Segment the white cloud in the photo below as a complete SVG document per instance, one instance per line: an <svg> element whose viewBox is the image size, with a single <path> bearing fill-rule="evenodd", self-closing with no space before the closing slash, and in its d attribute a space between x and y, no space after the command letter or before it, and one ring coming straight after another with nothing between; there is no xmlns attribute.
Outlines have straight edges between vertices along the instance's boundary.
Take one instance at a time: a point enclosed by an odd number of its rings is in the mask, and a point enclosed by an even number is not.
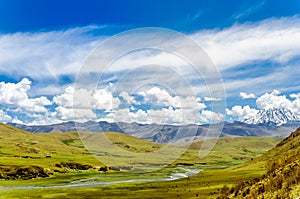
<svg viewBox="0 0 300 199"><path fill-rule="evenodd" d="M290 94L290 96L291 98L300 99L300 93L296 94Z"/></svg>
<svg viewBox="0 0 300 199"><path fill-rule="evenodd" d="M123 91L118 95L123 98L126 102L127 103L133 105L131 104L135 104L139 105L140 103L141 102L137 102L134 97L129 95L127 92Z"/></svg>
<svg viewBox="0 0 300 199"><path fill-rule="evenodd" d="M92 91L87 89L83 88L78 89L75 91L74 87L70 86L65 89L65 92L61 94L54 97L53 100L57 105L62 106L68 108L88 108L100 110L110 111L110 110L118 108L120 101L118 98L114 98L111 92L106 89L96 89Z"/></svg>
<svg viewBox="0 0 300 199"><path fill-rule="evenodd" d="M73 101L74 87L72 86L68 86L70 87L65 88L65 90L63 94L56 96L53 98L53 101L58 105L70 108L74 107L73 106Z"/></svg>
<svg viewBox="0 0 300 199"><path fill-rule="evenodd" d="M204 97L204 101L220 101L223 99L212 97Z"/></svg>
<svg viewBox="0 0 300 199"><path fill-rule="evenodd" d="M148 111L139 110L135 112L131 112L128 108L116 110L111 113L108 114L106 118L102 118L101 120L106 120L112 122L125 122L129 123L132 122L143 123L172 124L181 124L198 123L198 118L192 117L184 117L184 115L180 109L174 109L170 107L168 108L164 108L157 110L146 110ZM195 119L192 122L191 119ZM189 120L184 120L187 119Z"/></svg>
<svg viewBox="0 0 300 199"><path fill-rule="evenodd" d="M12 105L19 105L19 102L24 99L28 99L27 91L30 89L31 81L26 78L24 78L19 82L15 84L16 83L10 83L0 82L0 102L1 104Z"/></svg>
<svg viewBox="0 0 300 199"><path fill-rule="evenodd" d="M8 74L14 76L26 76L35 79L52 78L56 79L59 75L66 74L75 74L80 68L85 58L88 54L99 41L96 42L96 39L100 39L103 36L95 37L89 36L88 32L102 27L88 26L90 27L74 28L66 30L45 32L27 33L0 34L0 72L3 74Z"/></svg>
<svg viewBox="0 0 300 199"><path fill-rule="evenodd" d="M24 124L24 122L20 120L16 117L10 122L20 124Z"/></svg>
<svg viewBox="0 0 300 199"><path fill-rule="evenodd" d="M208 110L202 110L200 115L200 119L199 122L202 123L211 123L220 122L224 121L224 114L220 113L213 112Z"/></svg>
<svg viewBox="0 0 300 199"><path fill-rule="evenodd" d="M51 105L53 103L47 99L45 96L43 96L36 98L30 98L28 95L28 91L30 90L32 82L28 79L27 78L23 78L20 82L16 83L10 83L0 82L0 104L4 106L10 107L14 109L19 109L22 111L33 113L43 113L47 112L47 108L45 106Z"/></svg>
<svg viewBox="0 0 300 199"><path fill-rule="evenodd" d="M165 108L158 110L149 110L147 111L149 119L153 122L151 123L166 124L186 124L190 123L193 118L188 118L183 116L185 116L181 109L174 109L170 107L169 108ZM195 119L192 123L196 123Z"/></svg>
<svg viewBox="0 0 300 199"><path fill-rule="evenodd" d="M297 17L289 17L277 19L273 18L254 23L237 24L231 27L221 30L201 31L191 36L200 43L214 62L220 69L224 69L235 66L240 65L259 60L270 60L277 63L284 63L294 57L299 56L300 48L300 19Z"/></svg>
<svg viewBox="0 0 300 199"><path fill-rule="evenodd" d="M57 106L59 107L55 108L56 112L54 113L54 117L55 116L61 120L66 121L72 121L85 122L91 120L96 119L96 115L93 111L92 109L74 109L62 107L63 106Z"/></svg>
<svg viewBox="0 0 300 199"><path fill-rule="evenodd" d="M220 113L216 113L208 110L201 110L201 114L195 110L176 109L170 107L164 108L156 110L150 109L145 111L140 109L136 111L132 112L131 110L127 108L115 110L108 114L105 118L99 119L111 122L124 122L131 123L129 122L145 123L150 124L148 123L167 124L195 124L215 122L220 122L224 120L224 115Z"/></svg>
<svg viewBox="0 0 300 199"><path fill-rule="evenodd" d="M103 110L107 111L107 112L118 108L120 104L120 102L119 98L117 98L113 97L112 93L105 89L98 89L92 94L93 100L92 104L94 108L94 109Z"/></svg>
<svg viewBox="0 0 300 199"><path fill-rule="evenodd" d="M98 31L104 27L96 26L87 26L89 27L72 28L67 30L31 33L0 34L0 72L4 74L26 75L35 79L40 79L46 77L56 78L63 74L76 74L79 70L84 60L91 50L107 37L101 35L89 34L89 32ZM297 17L273 18L258 22L253 23L237 24L227 29L206 31L201 30L196 33L189 35L200 44L220 69L231 67L259 60L271 60L275 62L284 63L294 57L299 56L300 48L300 19ZM150 53L146 51L137 56L133 53L120 59L116 70L118 71L146 64L154 64L179 66L188 65L182 58L162 51L158 53ZM110 53L119 46L112 44Z"/></svg>
<svg viewBox="0 0 300 199"><path fill-rule="evenodd" d="M240 97L243 99L256 98L256 96L252 93L248 94L244 92L240 92Z"/></svg>
<svg viewBox="0 0 300 199"><path fill-rule="evenodd" d="M237 105L233 107L232 107L231 111L230 109L226 109L226 114L232 116L237 116L240 121L242 121L246 119L250 119L255 117L258 112L258 110L250 108L250 106L248 105L244 106L244 107Z"/></svg>
<svg viewBox="0 0 300 199"><path fill-rule="evenodd" d="M270 93L266 93L258 98L257 97L256 103L257 107L261 109L271 109L275 108L279 109L283 108L292 109L293 104L292 103L289 99L287 99L285 95L278 95L281 93L277 90L274 90L274 91Z"/></svg>
<svg viewBox="0 0 300 199"><path fill-rule="evenodd" d="M10 116L5 112L2 110L0 110L0 122L10 122L12 120L11 116Z"/></svg>
<svg viewBox="0 0 300 199"><path fill-rule="evenodd" d="M148 90L139 92L138 94L144 97L144 101L147 103L154 104L159 104L168 107L178 108L185 109L193 109L200 110L206 108L205 104L200 102L200 98L199 98L192 96L183 97L179 96L173 96L168 93L165 89L162 89L158 87L153 87L149 89Z"/></svg>
<svg viewBox="0 0 300 199"><path fill-rule="evenodd" d="M120 102L119 98L113 96L111 92L107 88L103 89L96 89L92 91L84 88L80 88L76 90L71 85L65 89L65 92L61 94L54 97L53 100L58 106L55 110L56 110L55 116L62 120L76 120L85 121L89 120L96 119L96 115L93 110L102 110L106 112L109 112L113 110L118 108L121 102Z"/></svg>
<svg viewBox="0 0 300 199"><path fill-rule="evenodd" d="M142 110L138 110L137 112L132 112L127 108L123 108L125 109L121 109L115 110L108 114L105 118L101 118L100 120L102 120L110 122L124 122L129 123L133 122L144 123L149 123L149 118L146 112Z"/></svg>
<svg viewBox="0 0 300 199"><path fill-rule="evenodd" d="M226 109L226 114L229 115L233 116L237 116L239 121L243 121L249 119L255 118L255 117L258 112L258 110L250 108L250 107L251 106L247 105L243 107L241 106L236 106L232 107L231 111L230 109Z"/></svg>
<svg viewBox="0 0 300 199"><path fill-rule="evenodd" d="M144 101L148 103L154 104L155 103L161 104L165 106L169 106L178 107L181 105L178 97L174 96L176 97L171 96L167 91L158 87L153 87L148 90L139 92L138 94L144 97Z"/></svg>
<svg viewBox="0 0 300 199"><path fill-rule="evenodd" d="M300 116L300 93L296 93L290 94L290 96L293 100L288 99L285 95L278 95L281 93L277 90L272 91L274 92L268 93L267 93L258 98L256 102L258 107L262 109L279 108L285 108L290 110L296 114Z"/></svg>

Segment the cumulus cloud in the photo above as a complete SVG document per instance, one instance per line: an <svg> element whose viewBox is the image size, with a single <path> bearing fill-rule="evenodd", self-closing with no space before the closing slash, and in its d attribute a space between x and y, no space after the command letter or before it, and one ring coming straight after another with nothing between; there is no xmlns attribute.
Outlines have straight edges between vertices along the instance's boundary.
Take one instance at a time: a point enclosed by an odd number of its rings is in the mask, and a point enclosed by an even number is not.
<svg viewBox="0 0 300 199"><path fill-rule="evenodd" d="M273 108L279 109L283 108L292 109L292 101L288 100L285 95L278 95L281 93L277 90L274 90L274 91L270 93L266 93L258 98L256 101L256 104L258 108L263 109L275 109Z"/></svg>
<svg viewBox="0 0 300 199"><path fill-rule="evenodd" d="M141 102L136 101L134 97L129 95L127 92L123 91L118 95L124 100L126 100L124 101L128 104L135 104L139 105L140 103Z"/></svg>
<svg viewBox="0 0 300 199"><path fill-rule="evenodd" d="M127 123L133 122L149 124L151 123L164 124L196 124L200 123L199 119L199 114L196 113L198 112L191 111L187 111L180 109L176 109L169 107L168 108L156 109L158 110L150 109L145 111L140 109L134 112L130 111L128 108L116 110L110 113L105 117L107 118L103 118L100 120L106 120L112 122L129 122Z"/></svg>
<svg viewBox="0 0 300 199"><path fill-rule="evenodd" d="M17 118L19 117L15 117L15 118L11 120L12 123L23 124L25 123Z"/></svg>
<svg viewBox="0 0 300 199"><path fill-rule="evenodd" d="M97 89L92 96L93 96L93 100L92 104L94 108L94 109L103 110L107 111L108 112L119 107L120 103L120 102L119 98L113 96L112 93L105 89Z"/></svg>
<svg viewBox="0 0 300 199"><path fill-rule="evenodd" d="M292 98L299 99L300 97L300 93L296 94L290 94L291 99Z"/></svg>
<svg viewBox="0 0 300 199"><path fill-rule="evenodd" d="M173 96L168 92L164 89L162 89L158 87L153 87L145 91L142 91L138 93L139 95L144 97L144 102L152 104L160 104L164 106L169 107L185 109L195 109L200 110L206 108L205 104L200 102L200 98L192 96L183 97L179 96Z"/></svg>
<svg viewBox="0 0 300 199"><path fill-rule="evenodd" d="M92 90L85 88L75 88L71 86L66 87L63 93L54 96L51 102L47 97L43 96L35 98L30 98L28 92L31 87L31 81L26 78L17 83L10 83L0 82L0 98L1 106L15 115L14 119L1 109L0 116L1 121L12 121L18 123L24 123L32 125L42 125L55 123L59 123L65 121L73 121L84 122L90 120L99 120L99 116L96 111L101 112L100 120L106 120L112 122L129 122L148 123L171 124L197 124L201 122L213 122L222 119L222 115L206 110L206 105L202 103L199 97L189 96L184 97L178 96L173 96L164 89L153 87L135 94L143 98L138 101L131 95L124 91L117 96L110 91L111 87L99 88ZM19 114L25 114L27 118L22 121L18 118ZM124 103L131 104L131 108L120 108L120 106L124 107ZM150 107L145 110L138 107Z"/></svg>
<svg viewBox="0 0 300 199"><path fill-rule="evenodd" d="M59 107L55 108L56 112L54 113L54 117L55 116L61 120L66 121L68 121L73 120L71 121L85 122L91 120L96 119L96 115L93 111L92 109L78 109L74 108L74 109L62 107L63 106L57 106Z"/></svg>
<svg viewBox="0 0 300 199"><path fill-rule="evenodd" d="M109 88L91 90L83 88L78 88L80 89L75 90L73 86L70 86L65 89L65 92L61 94L54 97L53 101L59 106L55 108L57 117L62 120L75 120L86 121L96 119L96 115L93 110L101 110L107 112L111 111L118 108L121 102L119 98L113 96L113 94L107 89Z"/></svg>
<svg viewBox="0 0 300 199"><path fill-rule="evenodd" d="M240 97L243 99L256 98L256 96L252 93L248 94L244 92L240 92Z"/></svg>
<svg viewBox="0 0 300 199"><path fill-rule="evenodd" d="M224 115L221 113L217 113L212 111L206 110L198 111L200 110L182 109L177 109L170 107L164 108L153 110L155 109L144 110L138 109L140 110L132 111L127 108L115 110L108 114L105 118L99 119L111 122L126 122L128 123L133 122L149 124L151 123L164 124L192 124L211 123L220 122L224 120Z"/></svg>
<svg viewBox="0 0 300 199"><path fill-rule="evenodd" d="M28 95L28 91L30 90L32 82L27 78L23 78L20 82L16 83L10 83L0 82L0 104L4 106L10 107L14 109L20 109L20 111L23 111L31 113L46 113L47 111L46 105L47 106L52 104L52 103L47 97L43 96L36 98L30 98Z"/></svg>
<svg viewBox="0 0 300 199"><path fill-rule="evenodd" d="M248 119L254 118L258 112L258 110L250 108L250 107L251 106L247 105L243 107L238 105L235 106L231 108L233 109L226 109L226 114L232 116L237 116L240 121L242 121Z"/></svg>
<svg viewBox="0 0 300 199"><path fill-rule="evenodd" d="M72 108L73 106L73 101L74 87L72 86L68 86L70 87L65 88L65 90L63 94L59 95L54 97L53 100L57 105L63 106L68 108Z"/></svg>
<svg viewBox="0 0 300 199"><path fill-rule="evenodd" d="M224 114L220 113L217 113L212 111L206 110L202 110L200 116L199 122L202 123L212 123L224 121Z"/></svg>
<svg viewBox="0 0 300 199"><path fill-rule="evenodd" d="M149 118L146 112L142 110L138 110L137 112L131 112L130 109L126 108L122 109L115 110L108 114L105 118L101 118L100 120L102 120L110 122L124 122L129 123L133 122L144 123L149 123Z"/></svg>

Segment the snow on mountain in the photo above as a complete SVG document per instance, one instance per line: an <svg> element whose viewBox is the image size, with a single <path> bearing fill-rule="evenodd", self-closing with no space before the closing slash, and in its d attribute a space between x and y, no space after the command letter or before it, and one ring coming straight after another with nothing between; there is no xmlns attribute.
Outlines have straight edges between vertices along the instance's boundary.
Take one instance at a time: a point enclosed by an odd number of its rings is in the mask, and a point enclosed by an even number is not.
<svg viewBox="0 0 300 199"><path fill-rule="evenodd" d="M296 122L300 121L300 117L288 109L263 109L259 111L255 117L246 119L243 122L250 124L262 124L275 125L279 126L283 124L285 124L289 122Z"/></svg>

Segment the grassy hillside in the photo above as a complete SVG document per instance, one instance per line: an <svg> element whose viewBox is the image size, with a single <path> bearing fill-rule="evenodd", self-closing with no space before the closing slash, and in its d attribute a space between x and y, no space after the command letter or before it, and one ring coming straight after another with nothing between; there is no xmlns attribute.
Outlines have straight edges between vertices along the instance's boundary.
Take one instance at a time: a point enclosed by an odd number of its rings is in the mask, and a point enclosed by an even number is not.
<svg viewBox="0 0 300 199"><path fill-rule="evenodd" d="M52 135L42 134L34 134L27 132L21 130L4 124L0 124L0 165L34 165L39 166L50 169L56 169L55 164L64 161L70 161L82 163L96 165L100 163L84 149L82 145L78 139L77 133L68 133L64 134L54 133ZM74 140L73 144L70 140Z"/></svg>
<svg viewBox="0 0 300 199"><path fill-rule="evenodd" d="M216 144L212 150L205 158L201 159L198 158L200 149L203 141L198 141L191 144L191 145L184 155L174 163L187 162L192 164L207 165L215 165L213 166L220 165L229 166L239 164L245 162L263 154L276 145L281 139L276 138L254 137L234 137L230 138L222 138L218 139Z"/></svg>
<svg viewBox="0 0 300 199"><path fill-rule="evenodd" d="M300 197L300 132L300 128L294 132L288 137L281 142L273 149L264 155L252 161L253 166L264 163L267 170L265 174L257 178L249 180L244 180L240 179L234 187L230 188L226 186L222 188L222 196L219 198L280 198L284 199L295 198Z"/></svg>

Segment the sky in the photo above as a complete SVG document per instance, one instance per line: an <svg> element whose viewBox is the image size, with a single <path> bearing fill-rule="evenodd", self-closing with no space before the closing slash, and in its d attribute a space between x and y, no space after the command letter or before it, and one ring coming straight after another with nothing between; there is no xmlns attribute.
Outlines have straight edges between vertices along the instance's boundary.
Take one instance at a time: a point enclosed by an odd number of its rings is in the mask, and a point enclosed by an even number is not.
<svg viewBox="0 0 300 199"><path fill-rule="evenodd" d="M195 1L77 1L1 0L0 8L0 122L12 122L33 125L40 125L64 122L74 120L81 122L92 120L96 121L183 124L195 123L199 124L223 121L242 121L255 116L259 110L274 108L287 108L300 117L300 1L259 0L233 1ZM150 49L141 47L155 44L161 48ZM206 67L191 64L201 59ZM92 56L98 56L103 60L95 62ZM171 51L168 46L173 46Z"/></svg>

